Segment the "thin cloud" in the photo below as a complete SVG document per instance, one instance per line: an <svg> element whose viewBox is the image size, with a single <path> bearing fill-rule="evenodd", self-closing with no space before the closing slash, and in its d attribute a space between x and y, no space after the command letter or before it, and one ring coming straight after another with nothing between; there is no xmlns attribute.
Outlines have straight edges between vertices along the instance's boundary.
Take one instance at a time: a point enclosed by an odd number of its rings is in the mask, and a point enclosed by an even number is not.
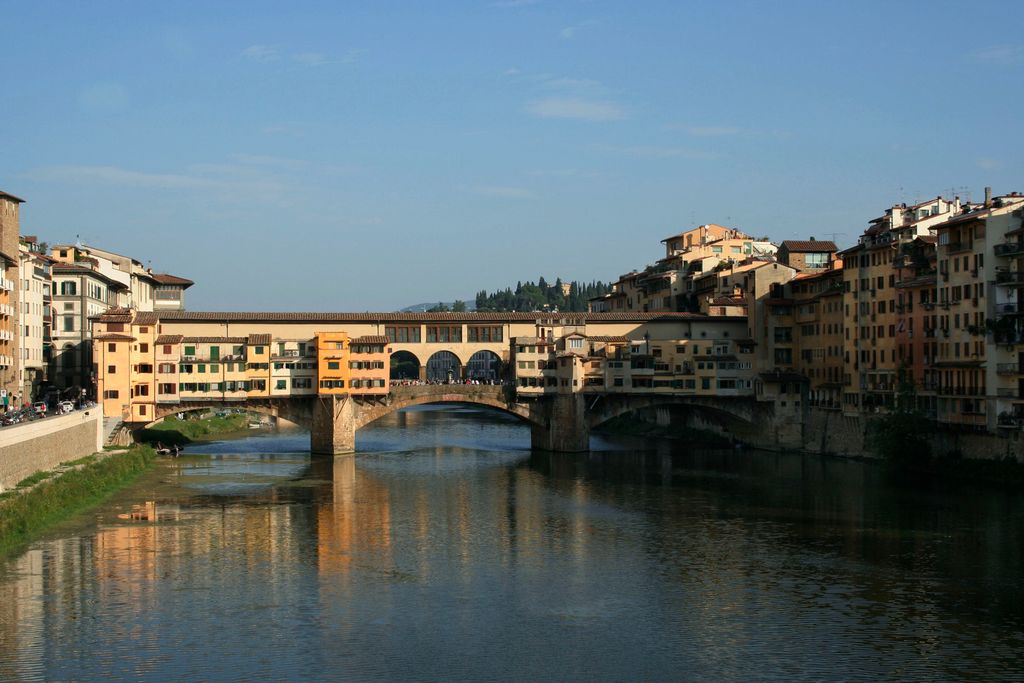
<svg viewBox="0 0 1024 683"><path fill-rule="evenodd" d="M595 21L585 21L580 23L564 27L559 32L559 37L564 40L572 40L580 30L593 25Z"/></svg>
<svg viewBox="0 0 1024 683"><path fill-rule="evenodd" d="M477 186L470 189L476 194L484 196L493 197L519 199L530 198L534 196L533 192L525 188L508 186Z"/></svg>
<svg viewBox="0 0 1024 683"><path fill-rule="evenodd" d="M1006 66L1024 63L1024 45L997 45L980 49L970 54L972 60L978 62Z"/></svg>
<svg viewBox="0 0 1024 683"><path fill-rule="evenodd" d="M265 64L287 59L296 64L307 67L319 67L331 64L348 64L355 63L366 51L360 48L349 48L339 56L333 57L325 53L309 51L295 52L287 51L276 45L257 44L248 47L241 51L241 56L252 61Z"/></svg>
<svg viewBox="0 0 1024 683"><path fill-rule="evenodd" d="M595 148L602 151L646 159L661 159L680 158L700 160L711 160L721 158L719 154L685 148L649 145L633 146L620 146L602 145Z"/></svg>
<svg viewBox="0 0 1024 683"><path fill-rule="evenodd" d="M698 137L714 137L738 135L742 132L740 128L729 126L690 126L685 129L690 135Z"/></svg>
<svg viewBox="0 0 1024 683"><path fill-rule="evenodd" d="M600 122L615 121L625 118L625 113L620 105L612 101L588 99L580 97L551 97L533 101L527 105L527 111L535 117Z"/></svg>
<svg viewBox="0 0 1024 683"><path fill-rule="evenodd" d="M994 170L998 169L1003 165L1000 161L990 158L980 158L975 161L976 166L984 170Z"/></svg>
<svg viewBox="0 0 1024 683"><path fill-rule="evenodd" d="M272 45L256 44L248 47L241 51L241 56L256 62L263 63L267 63L277 61L281 56L280 48Z"/></svg>
<svg viewBox="0 0 1024 683"><path fill-rule="evenodd" d="M321 53L305 52L291 55L291 59L296 62L305 66L314 67L321 66L329 63L328 57Z"/></svg>

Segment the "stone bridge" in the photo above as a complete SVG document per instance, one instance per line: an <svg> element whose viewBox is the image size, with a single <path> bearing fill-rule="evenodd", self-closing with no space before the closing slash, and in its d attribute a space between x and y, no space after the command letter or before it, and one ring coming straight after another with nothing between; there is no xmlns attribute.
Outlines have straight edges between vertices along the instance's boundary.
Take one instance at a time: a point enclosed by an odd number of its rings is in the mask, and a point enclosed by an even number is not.
<svg viewBox="0 0 1024 683"><path fill-rule="evenodd" d="M157 406L157 419L182 412L238 408L287 420L311 430L311 452L318 454L337 455L354 452L355 448L355 431L388 414L411 406L442 403L463 403L487 406L514 415L531 426L531 445L536 449L560 452L588 451L590 431L611 419L642 409L686 406L699 411L738 436L753 434L772 419L773 404L759 403L748 397L685 396L660 394L578 393L553 394L530 397L519 396L512 386L452 384L393 386L388 395L377 398L355 398L348 396L304 396L250 399L246 401L201 401Z"/></svg>

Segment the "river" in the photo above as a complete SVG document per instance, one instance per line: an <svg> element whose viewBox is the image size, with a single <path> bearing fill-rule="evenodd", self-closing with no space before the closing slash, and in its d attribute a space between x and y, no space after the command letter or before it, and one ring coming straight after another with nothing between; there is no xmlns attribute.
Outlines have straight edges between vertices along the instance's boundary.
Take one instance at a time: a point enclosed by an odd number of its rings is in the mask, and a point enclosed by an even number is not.
<svg viewBox="0 0 1024 683"><path fill-rule="evenodd" d="M23 555L0 565L0 681L133 680L752 680L1003 680L1024 678L1024 496L998 489L895 478L875 463L757 452L693 452L680 442L595 437L591 453L574 456L530 453L528 429L504 414L467 408L424 407L390 415L358 433L356 457L310 461L307 433L287 432L191 446L183 458L168 460L103 506L55 529Z"/></svg>

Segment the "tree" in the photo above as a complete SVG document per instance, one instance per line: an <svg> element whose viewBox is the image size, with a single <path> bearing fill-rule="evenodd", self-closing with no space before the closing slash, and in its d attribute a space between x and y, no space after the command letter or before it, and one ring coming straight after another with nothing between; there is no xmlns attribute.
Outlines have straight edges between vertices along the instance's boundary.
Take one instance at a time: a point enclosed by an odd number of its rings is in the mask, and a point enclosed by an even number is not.
<svg viewBox="0 0 1024 683"><path fill-rule="evenodd" d="M427 312L435 313L440 312L448 312L448 308L443 302L439 302L436 306L434 306L427 310Z"/></svg>
<svg viewBox="0 0 1024 683"><path fill-rule="evenodd" d="M907 364L905 361L898 371L898 389L893 410L869 423L867 439L869 445L877 454L890 461L902 465L917 466L927 464L931 459L931 447L929 437L933 430L932 422L918 409L915 385Z"/></svg>
<svg viewBox="0 0 1024 683"><path fill-rule="evenodd" d="M467 310L466 303L461 300L456 300L453 304L451 310L453 312L464 312Z"/></svg>

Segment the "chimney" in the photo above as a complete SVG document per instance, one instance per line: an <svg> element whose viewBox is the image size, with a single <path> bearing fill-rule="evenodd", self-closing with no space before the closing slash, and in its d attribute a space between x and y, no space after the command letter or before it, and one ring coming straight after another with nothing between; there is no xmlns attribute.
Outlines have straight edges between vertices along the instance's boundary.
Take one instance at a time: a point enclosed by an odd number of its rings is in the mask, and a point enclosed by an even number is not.
<svg viewBox="0 0 1024 683"><path fill-rule="evenodd" d="M815 237L811 235L809 241L813 242L815 241Z"/></svg>
<svg viewBox="0 0 1024 683"><path fill-rule="evenodd" d="M990 208L992 205L992 187L986 186L984 190L985 194L984 205L985 208Z"/></svg>

